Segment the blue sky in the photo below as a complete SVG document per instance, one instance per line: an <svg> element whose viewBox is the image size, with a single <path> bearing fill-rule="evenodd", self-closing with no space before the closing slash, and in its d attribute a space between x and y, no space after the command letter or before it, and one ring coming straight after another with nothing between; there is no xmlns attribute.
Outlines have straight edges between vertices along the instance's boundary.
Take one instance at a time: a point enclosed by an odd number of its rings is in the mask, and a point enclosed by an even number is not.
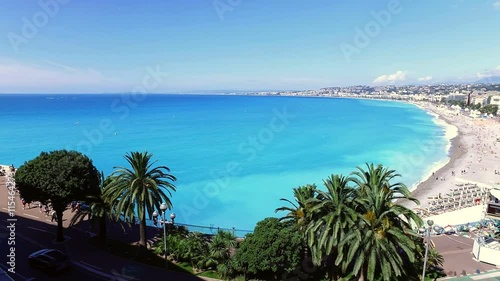
<svg viewBox="0 0 500 281"><path fill-rule="evenodd" d="M18 92L71 93L128 92L143 88L148 92L175 92L209 90L223 90L314 89L331 86L431 83L450 81L472 81L485 77L500 74L500 0L445 0L441 1L389 0L377 1L344 0L290 1L248 0L188 0L184 1L70 0L9 1L0 1L0 92Z"/></svg>

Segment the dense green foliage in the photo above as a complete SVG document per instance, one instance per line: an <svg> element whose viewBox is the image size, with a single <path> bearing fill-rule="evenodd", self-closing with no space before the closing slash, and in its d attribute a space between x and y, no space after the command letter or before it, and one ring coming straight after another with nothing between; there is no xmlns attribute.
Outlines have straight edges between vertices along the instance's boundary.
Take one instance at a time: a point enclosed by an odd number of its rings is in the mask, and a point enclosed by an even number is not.
<svg viewBox="0 0 500 281"><path fill-rule="evenodd" d="M479 109L480 112L482 113L491 114L495 116L497 115L498 109L498 105L489 104Z"/></svg>
<svg viewBox="0 0 500 281"><path fill-rule="evenodd" d="M309 222L308 220L310 216L308 215L311 205L308 200L312 198L316 195L317 189L316 185L305 185L305 186L294 188L293 191L296 202L296 204L286 198L282 198L279 200L290 203L291 207L285 206L276 209L275 212L284 211L288 212L286 216L278 219L292 225L297 225L301 231L304 231L307 226Z"/></svg>
<svg viewBox="0 0 500 281"><path fill-rule="evenodd" d="M301 259L302 239L300 234L295 227L289 227L275 218L267 218L262 221L258 222L253 234L248 234L238 249L234 258L237 267L240 272L244 273L246 277L253 277L265 280L279 280L295 270L296 266L301 264L302 258Z"/></svg>
<svg viewBox="0 0 500 281"><path fill-rule="evenodd" d="M412 211L398 204L392 203L396 200L410 200L416 202L404 184L393 181L400 175L380 165L367 164L366 170L359 168L347 177L340 175L333 175L323 182L326 190L315 190L313 195L309 194L306 199L297 196L298 192L294 190L297 206L307 206L305 213L307 218L293 216L286 206L277 210L288 210L289 212L283 219L287 221L295 219L296 225L300 225L299 221L308 221L307 230L304 234L313 261L316 266L325 268L330 279L353 277L363 280L399 280L403 278L412 280L418 277L420 266L417 262L421 256L422 243L419 236L414 229L419 227L422 223L421 219Z"/></svg>
<svg viewBox="0 0 500 281"><path fill-rule="evenodd" d="M167 249L170 258L180 263L184 262L188 263L195 269L201 271L217 271L221 277L230 277L234 276L234 268L231 262L231 251L237 247L236 238L230 232L220 230L214 235L209 236L196 232L189 232L183 227L173 226L169 225L167 240ZM154 244L155 254L164 255L164 243L163 236Z"/></svg>
<svg viewBox="0 0 500 281"><path fill-rule="evenodd" d="M62 218L64 210L69 203L76 200L81 200L88 196L97 196L99 193L99 174L92 162L88 157L76 151L59 150L50 152L43 152L37 157L20 166L15 175L16 186L19 190L20 194L27 202L38 201L46 204L50 201L57 216L57 241L64 241Z"/></svg>
<svg viewBox="0 0 500 281"><path fill-rule="evenodd" d="M152 219L153 210L160 210L160 203L166 203L169 210L172 206L170 199L165 193L165 191L171 196L170 190L175 191L176 187L172 184L176 179L173 175L169 174L170 170L167 166L161 166L153 167L157 162L151 160L153 155L146 152L142 153L138 152L132 152L124 156L131 168L119 167L115 167L115 170L111 176L111 181L106 187L103 193L103 197L112 207L116 218L122 217L130 222L134 222L137 216L139 221L140 231L140 236L139 245L143 247L147 247L146 222L146 218Z"/></svg>

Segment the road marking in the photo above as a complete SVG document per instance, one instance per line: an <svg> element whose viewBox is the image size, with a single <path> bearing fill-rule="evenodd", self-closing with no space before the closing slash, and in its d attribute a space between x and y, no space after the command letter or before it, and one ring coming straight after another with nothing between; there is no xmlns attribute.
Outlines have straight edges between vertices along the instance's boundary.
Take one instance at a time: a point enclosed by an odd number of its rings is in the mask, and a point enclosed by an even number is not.
<svg viewBox="0 0 500 281"><path fill-rule="evenodd" d="M27 277L24 276L17 272L14 273L14 274L20 277L24 280L27 280ZM2 268L8 271L8 269L5 265L1 264L0 263L0 268ZM10 276L9 273L8 276ZM11 280L13 280L12 278Z"/></svg>
<svg viewBox="0 0 500 281"><path fill-rule="evenodd" d="M448 236L444 236L451 240L456 242L459 243L469 246L473 246L472 244L468 244L464 242L454 239Z"/></svg>
<svg viewBox="0 0 500 281"><path fill-rule="evenodd" d="M9 209L2 207L2 209L9 211Z"/></svg>
<svg viewBox="0 0 500 281"><path fill-rule="evenodd" d="M37 216L32 215L24 213L23 214L23 215L38 219L40 218Z"/></svg>
<svg viewBox="0 0 500 281"><path fill-rule="evenodd" d="M74 262L73 264L81 268L97 275L101 277L103 277L110 280L121 281L126 281L133 280L135 279L127 278L124 276L117 273L116 271L112 270L112 275L95 269L95 268L89 266L85 263L81 262Z"/></svg>
<svg viewBox="0 0 500 281"><path fill-rule="evenodd" d="M46 230L33 227L28 227L28 228L39 231L47 233L52 233L50 234L54 233Z"/></svg>
<svg viewBox="0 0 500 281"><path fill-rule="evenodd" d="M84 261L80 261L80 263L81 263L88 266L93 268L97 270L101 270L103 269L96 266L90 264Z"/></svg>

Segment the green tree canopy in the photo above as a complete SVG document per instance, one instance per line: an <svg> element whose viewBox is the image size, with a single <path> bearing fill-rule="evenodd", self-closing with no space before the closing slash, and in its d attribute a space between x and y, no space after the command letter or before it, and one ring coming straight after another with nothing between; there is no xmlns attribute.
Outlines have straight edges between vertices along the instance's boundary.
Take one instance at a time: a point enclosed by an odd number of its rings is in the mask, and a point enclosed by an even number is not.
<svg viewBox="0 0 500 281"><path fill-rule="evenodd" d="M64 241L62 219L64 210L69 203L75 200L82 200L88 196L99 194L99 174L92 162L88 157L76 151L58 150L50 152L43 152L37 157L23 164L17 171L15 175L16 186L18 189L22 198L28 202L35 201L39 201L43 203L50 201L57 216L58 225L57 234L57 241Z"/></svg>
<svg viewBox="0 0 500 281"><path fill-rule="evenodd" d="M292 272L301 262L302 236L296 227L292 228L288 227L287 224L281 222L276 218L267 218L258 222L253 234L248 234L237 251L235 257L235 262L240 270L247 276L250 275L262 280L278 280L286 274Z"/></svg>
<svg viewBox="0 0 500 281"><path fill-rule="evenodd" d="M498 105L489 104L479 109L481 113L485 113L494 115L495 116L497 115L498 109Z"/></svg>

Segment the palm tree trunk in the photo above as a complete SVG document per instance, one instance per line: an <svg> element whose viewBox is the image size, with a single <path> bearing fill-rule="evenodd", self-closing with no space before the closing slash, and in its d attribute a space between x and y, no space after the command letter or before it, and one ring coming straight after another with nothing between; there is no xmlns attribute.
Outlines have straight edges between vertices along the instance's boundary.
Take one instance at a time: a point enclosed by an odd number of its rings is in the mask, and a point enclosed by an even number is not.
<svg viewBox="0 0 500 281"><path fill-rule="evenodd" d="M360 272L360 277L359 275L358 281L364 281L365 280L364 276L364 272L362 269Z"/></svg>
<svg viewBox="0 0 500 281"><path fill-rule="evenodd" d="M147 247L147 239L146 230L145 207L143 204L142 208L143 210L142 215L140 218L140 238L139 245L142 247Z"/></svg>
<svg viewBox="0 0 500 281"><path fill-rule="evenodd" d="M99 237L102 244L103 245L104 245L107 239L107 232L106 217L104 216L100 217L99 218Z"/></svg>

